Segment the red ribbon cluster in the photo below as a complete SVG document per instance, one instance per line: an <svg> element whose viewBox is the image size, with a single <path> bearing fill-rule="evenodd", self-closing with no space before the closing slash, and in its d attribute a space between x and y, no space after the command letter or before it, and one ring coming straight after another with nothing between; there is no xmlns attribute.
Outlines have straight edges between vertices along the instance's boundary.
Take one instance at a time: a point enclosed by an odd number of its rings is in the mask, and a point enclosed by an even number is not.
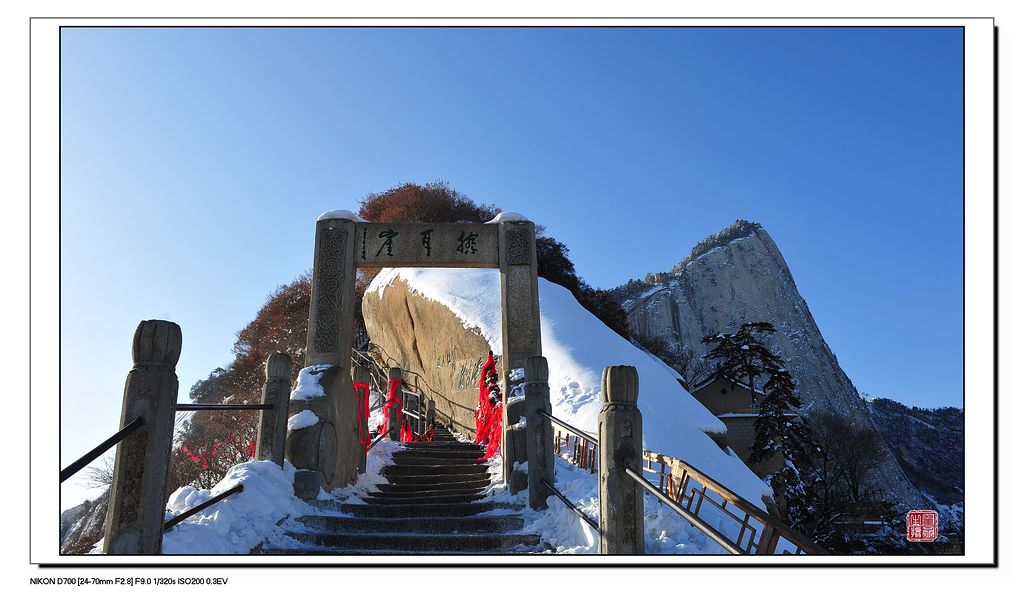
<svg viewBox="0 0 1024 599"><path fill-rule="evenodd" d="M475 415L477 432L475 442L486 446L485 454L481 460L489 459L500 451L502 432L502 421L503 403L493 354L489 353L481 372L478 384L479 391L478 408Z"/></svg>
<svg viewBox="0 0 1024 599"><path fill-rule="evenodd" d="M207 455L205 448L195 452L190 449L187 444L183 444L183 452L196 463L200 465L200 470L203 471L209 469L209 461L206 456L208 455L210 459L215 458L223 442L217 440L213 445ZM255 458L256 450L256 440L252 439L246 443L245 454L247 454L247 459L251 460ZM235 438L230 435L226 441L230 444L235 444Z"/></svg>

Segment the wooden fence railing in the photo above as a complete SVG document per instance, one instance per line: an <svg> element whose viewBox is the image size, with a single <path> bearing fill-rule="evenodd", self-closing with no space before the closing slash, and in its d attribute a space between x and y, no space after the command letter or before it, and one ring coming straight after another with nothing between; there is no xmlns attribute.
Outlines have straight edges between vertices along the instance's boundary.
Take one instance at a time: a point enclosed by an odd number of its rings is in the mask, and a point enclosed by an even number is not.
<svg viewBox="0 0 1024 599"><path fill-rule="evenodd" d="M821 554L826 553L802 534L680 458L648 450L642 448L639 472L627 468L625 474L705 533L729 553L766 555ZM542 412L542 416L551 421L555 454L564 455L573 464L592 473L603 467L598 458L601 441L598 435L584 431L546 412Z"/></svg>

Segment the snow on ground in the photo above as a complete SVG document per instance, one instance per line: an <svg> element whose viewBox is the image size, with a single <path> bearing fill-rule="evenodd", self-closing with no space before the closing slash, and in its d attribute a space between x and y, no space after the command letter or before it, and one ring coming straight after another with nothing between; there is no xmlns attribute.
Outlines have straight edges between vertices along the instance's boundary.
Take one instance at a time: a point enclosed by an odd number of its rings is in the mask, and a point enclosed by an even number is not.
<svg viewBox="0 0 1024 599"><path fill-rule="evenodd" d="M704 432L725 433L726 426L680 386L671 369L619 336L582 307L565 288L539 278L542 342L543 352L549 363L551 398L554 415L583 430L596 431L600 407L600 381L603 368L610 365L632 365L637 368L640 382L639 406L644 418L644 446L648 449L683 459L756 505L763 505L762 496L771 494L770 488L747 468L733 452L722 451ZM499 274L496 269L397 268L383 269L370 285L367 293L377 292L381 297L386 287L397 278L403 279L417 293L448 306L468 329L476 329L497 353L501 348Z"/></svg>
<svg viewBox="0 0 1024 599"><path fill-rule="evenodd" d="M367 455L366 471L358 476L353 484L335 489L331 494L330 498L339 500L343 503L353 503L360 504L365 503L359 496L364 496L369 492L378 490L376 485L389 483L387 479L382 473L383 467L394 464L392 454L405 448L403 443L385 438L376 444Z"/></svg>
<svg viewBox="0 0 1024 599"><path fill-rule="evenodd" d="M383 423L385 419L385 415L382 409L373 409L373 406L383 403L383 397L375 390L371 389L370 394L369 402L371 409L368 419L368 429L371 433L371 437L375 437L376 435L375 431L377 431Z"/></svg>
<svg viewBox="0 0 1024 599"><path fill-rule="evenodd" d="M277 531L277 524L286 518L313 512L313 508L294 495L293 486L295 468L286 461L283 469L271 461L249 461L232 467L221 482L209 490L187 486L177 489L168 500L166 520L240 484L244 487L243 491L219 502L180 523L164 534L162 552L166 554L245 554Z"/></svg>

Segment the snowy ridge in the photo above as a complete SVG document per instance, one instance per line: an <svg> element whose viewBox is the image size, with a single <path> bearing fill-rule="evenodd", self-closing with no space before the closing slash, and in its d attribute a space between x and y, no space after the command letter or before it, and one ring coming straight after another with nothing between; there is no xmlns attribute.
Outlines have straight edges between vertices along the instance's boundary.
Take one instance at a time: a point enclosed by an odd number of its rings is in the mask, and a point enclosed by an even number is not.
<svg viewBox="0 0 1024 599"><path fill-rule="evenodd" d="M554 415L583 430L596 431L600 406L600 380L604 366L624 364L636 366L640 381L639 407L644 417L644 446L654 451L675 456L695 466L756 505L763 505L762 496L771 496L770 488L748 469L734 453L722 450L706 433L725 433L726 426L681 387L673 370L613 332L580 305L568 290L540 278L539 285L543 352L549 363L552 408ZM467 329L478 331L496 353L501 351L499 272L492 269L424 269L400 268L382 270L366 292L377 292L381 297L389 285L400 278L412 292L445 305L456 315Z"/></svg>

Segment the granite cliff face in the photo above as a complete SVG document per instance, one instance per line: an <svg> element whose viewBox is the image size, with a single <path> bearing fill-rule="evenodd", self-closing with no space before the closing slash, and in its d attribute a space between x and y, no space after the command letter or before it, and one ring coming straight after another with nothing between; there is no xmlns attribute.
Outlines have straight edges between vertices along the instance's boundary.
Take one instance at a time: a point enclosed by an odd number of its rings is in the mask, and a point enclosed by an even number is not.
<svg viewBox="0 0 1024 599"><path fill-rule="evenodd" d="M410 291L407 283L400 279L391 283L383 293L368 292L364 295L362 307L368 334L376 346L386 352L389 364L401 364L405 369L419 374L421 380L416 382L429 388L437 402L437 409L453 419L456 426L455 432L472 437L475 433L475 411L478 401L477 379L490 346L477 330L466 329L455 314L443 305Z"/></svg>
<svg viewBox="0 0 1024 599"><path fill-rule="evenodd" d="M800 294L783 256L767 231L757 224L740 220L734 225L701 242L688 257L669 273L650 275L643 281L632 281L612 291L627 312L632 333L647 344L661 344L661 355L674 356L673 365L691 382L711 371L712 366L700 358L709 349L700 342L703 336L724 331L734 331L742 323L760 321L771 322L777 329L769 344L772 350L785 359L797 385L804 411L823 410L841 414L860 425L873 426L864 403L822 336L806 303ZM894 455L889 452L889 458L877 473L879 486L898 504L908 509L931 505L907 479Z"/></svg>

